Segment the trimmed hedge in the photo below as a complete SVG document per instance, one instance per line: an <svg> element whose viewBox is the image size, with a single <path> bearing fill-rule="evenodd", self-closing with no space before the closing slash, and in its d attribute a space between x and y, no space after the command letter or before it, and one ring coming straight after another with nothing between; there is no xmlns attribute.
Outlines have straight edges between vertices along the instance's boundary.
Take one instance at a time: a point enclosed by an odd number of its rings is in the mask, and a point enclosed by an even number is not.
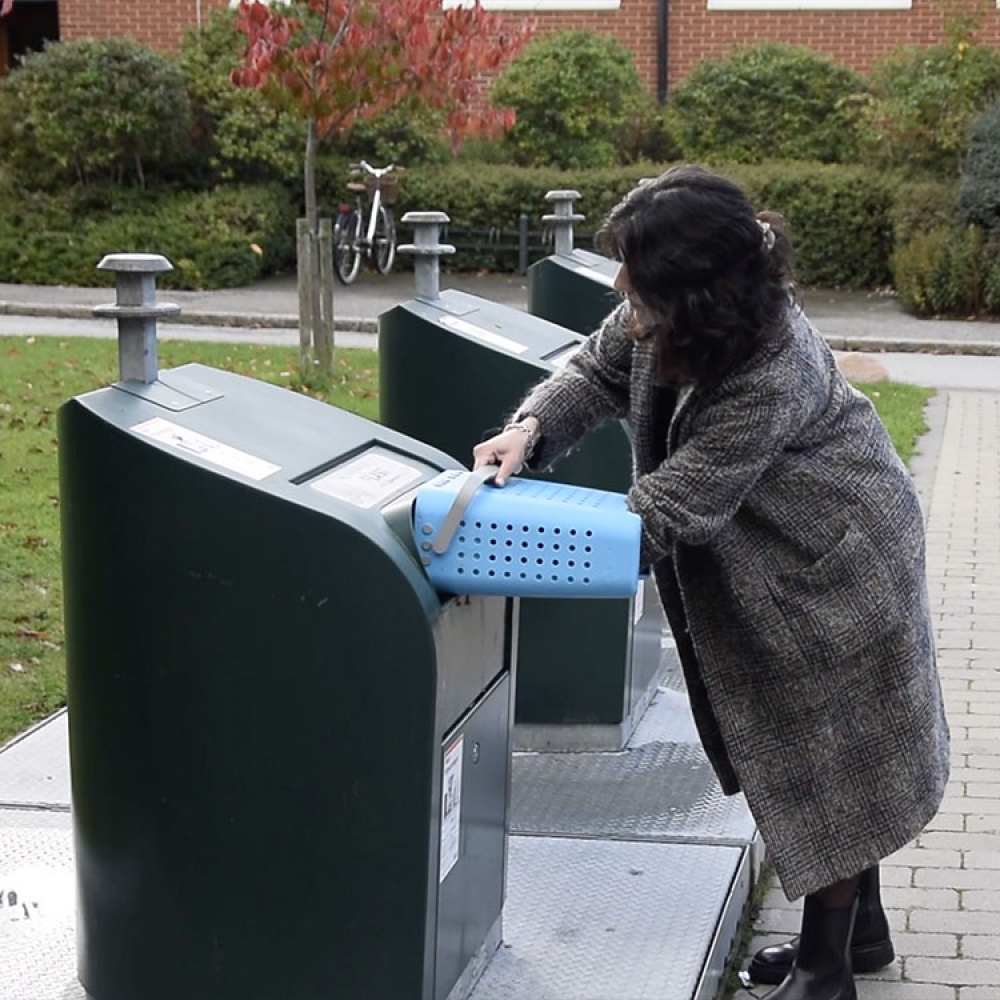
<svg viewBox="0 0 1000 1000"><path fill-rule="evenodd" d="M859 288L881 285L889 280L889 257L892 247L893 184L881 174L861 168L806 163L743 165L720 169L744 187L758 208L775 210L785 215L796 251L798 278L805 284ZM462 165L408 172L401 181L397 218L412 210L438 210L447 212L455 227L516 229L520 212L528 213L534 229L540 227L539 217L549 211L544 195L554 188L576 188L583 197L576 207L588 218L579 228L581 235L594 232L608 212L641 178L656 176L664 167L651 164L638 164L627 167L566 173L554 170ZM488 252L472 260L454 261L453 266L509 269L510 263ZM324 201L335 204L341 194L328 187Z"/></svg>
<svg viewBox="0 0 1000 1000"><path fill-rule="evenodd" d="M210 192L144 194L134 191L72 192L62 199L19 193L17 198L0 201L0 281L90 286L112 284L113 276L94 270L101 257L110 252L153 252L165 255L176 269L162 276L161 288L200 289L242 286L267 274L293 266L296 208L286 192L279 186L255 187L225 187Z"/></svg>

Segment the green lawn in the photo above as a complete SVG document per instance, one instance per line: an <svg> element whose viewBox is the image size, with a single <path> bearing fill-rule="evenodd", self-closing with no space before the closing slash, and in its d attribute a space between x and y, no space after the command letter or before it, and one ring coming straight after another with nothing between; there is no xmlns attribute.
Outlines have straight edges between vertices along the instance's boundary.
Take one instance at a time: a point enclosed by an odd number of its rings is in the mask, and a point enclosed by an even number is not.
<svg viewBox="0 0 1000 1000"><path fill-rule="evenodd" d="M107 340L0 337L0 744L64 704L64 677L55 412L65 399L116 380L117 374L117 343ZM166 341L159 344L160 363L163 369L194 360L291 388L299 388L295 348ZM372 419L377 416L377 356L373 351L339 350L337 370L331 390L313 395ZM904 458L908 459L924 426L922 410L930 391L901 385L861 387L871 395Z"/></svg>

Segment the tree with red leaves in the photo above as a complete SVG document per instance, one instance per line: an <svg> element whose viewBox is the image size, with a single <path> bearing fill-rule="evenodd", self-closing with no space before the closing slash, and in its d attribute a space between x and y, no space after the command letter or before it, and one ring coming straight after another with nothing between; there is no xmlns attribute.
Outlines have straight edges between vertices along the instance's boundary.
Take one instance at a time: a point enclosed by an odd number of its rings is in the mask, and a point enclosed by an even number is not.
<svg viewBox="0 0 1000 1000"><path fill-rule="evenodd" d="M257 0L240 0L236 24L248 41L242 63L230 76L235 85L260 90L282 108L290 109L304 119L306 126L304 173L306 217L310 233L318 233L315 168L318 145L328 138L346 135L357 121L378 116L408 98L417 98L446 113L453 146L471 134L495 134L513 124L513 111L488 108L480 96L486 82L521 50L533 31L530 23L508 23L500 16L486 12L479 3L442 9L441 0L292 0L284 9L270 8Z"/></svg>

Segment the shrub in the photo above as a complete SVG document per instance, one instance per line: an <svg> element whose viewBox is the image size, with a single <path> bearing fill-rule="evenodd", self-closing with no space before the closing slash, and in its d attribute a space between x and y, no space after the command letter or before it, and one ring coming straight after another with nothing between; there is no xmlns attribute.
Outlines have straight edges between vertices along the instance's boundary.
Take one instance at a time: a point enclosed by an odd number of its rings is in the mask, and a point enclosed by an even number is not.
<svg viewBox="0 0 1000 1000"><path fill-rule="evenodd" d="M973 42L974 26L969 20L949 23L949 41L926 49L912 46L898 48L875 63L871 73L874 94L866 105L859 130L864 157L875 165L911 172L928 172L954 177L971 122L1000 94L1000 52L994 47Z"/></svg>
<svg viewBox="0 0 1000 1000"><path fill-rule="evenodd" d="M723 171L743 186L757 206L781 212L788 220L796 253L798 277L805 284L861 288L885 284L889 279L889 256L892 245L892 184L878 173L863 168L795 163L728 167ZM550 168L529 170L500 166L463 164L430 170L412 170L402 179L397 217L410 210L440 210L448 213L455 228L516 230L520 213L528 213L533 231L540 228L540 216L548 212L545 194L551 189L573 187L582 193L576 209L587 216L578 229L580 246L588 246L588 236L599 227L607 213L641 178L659 175L664 165L641 163L618 168L564 173ZM516 261L516 252L503 257L487 250L477 256L454 260L454 267L510 269Z"/></svg>
<svg viewBox="0 0 1000 1000"><path fill-rule="evenodd" d="M337 155L353 160L364 158L377 167L393 162L408 167L423 164L445 163L450 157L449 146L443 137L444 115L418 100L412 99L373 118L358 121L344 138L332 144Z"/></svg>
<svg viewBox="0 0 1000 1000"><path fill-rule="evenodd" d="M915 235L945 226L955 226L961 222L958 201L958 188L956 183L930 180L903 181L893 190L891 215L892 221L893 245L899 247L910 241Z"/></svg>
<svg viewBox="0 0 1000 1000"><path fill-rule="evenodd" d="M961 174L959 193L959 206L966 222L980 225L990 232L1000 228L1000 101L997 101L981 114L973 127Z"/></svg>
<svg viewBox="0 0 1000 1000"><path fill-rule="evenodd" d="M859 75L806 48L768 43L736 51L725 58L701 60L689 76L674 88L668 107L668 125L687 158L737 162L785 159L836 162L852 160L856 151L854 127L857 115L857 99L867 88Z"/></svg>
<svg viewBox="0 0 1000 1000"><path fill-rule="evenodd" d="M61 198L36 196L19 200L16 205L0 205L0 280L29 283L80 285L110 284L111 277L94 269L101 257L110 252L154 252L164 254L176 268L163 276L162 286L189 289L240 286L289 265L293 258L295 210L281 187L229 187L213 191L151 194L139 198L136 192L101 192L91 198L74 190Z"/></svg>
<svg viewBox="0 0 1000 1000"><path fill-rule="evenodd" d="M142 183L149 169L167 166L187 144L190 122L189 107L183 76L171 60L127 38L51 43L41 52L27 55L0 87L0 154L16 176L28 179L36 188L74 181L86 183L98 180L119 184L133 176Z"/></svg>
<svg viewBox="0 0 1000 1000"><path fill-rule="evenodd" d="M564 31L530 42L520 57L510 64L493 84L491 99L495 105L514 108L518 121L504 138L516 163L533 166L556 166L564 168L608 167L620 162L620 138L632 120L649 108L649 99L641 84L631 51L615 39L585 31Z"/></svg>
<svg viewBox="0 0 1000 1000"><path fill-rule="evenodd" d="M895 251L892 260L896 288L901 304L919 315L971 315L980 311L984 303L983 288L985 267L983 232L977 227L939 226L927 232L919 233Z"/></svg>
<svg viewBox="0 0 1000 1000"><path fill-rule="evenodd" d="M216 175L222 178L247 180L276 179L297 183L301 176L305 145L305 123L290 111L279 111L257 91L236 87L230 83L229 76L246 46L246 38L236 30L234 12L228 9L214 12L200 27L185 32L178 60L191 99L200 156Z"/></svg>

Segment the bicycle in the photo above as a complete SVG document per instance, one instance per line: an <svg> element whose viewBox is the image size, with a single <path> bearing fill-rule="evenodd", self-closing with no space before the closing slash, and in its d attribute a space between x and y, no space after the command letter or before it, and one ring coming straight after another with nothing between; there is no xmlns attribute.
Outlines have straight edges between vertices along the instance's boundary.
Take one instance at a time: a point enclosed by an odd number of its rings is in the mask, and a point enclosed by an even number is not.
<svg viewBox="0 0 1000 1000"><path fill-rule="evenodd" d="M398 173L404 169L393 164L381 168L375 168L363 160L350 166L352 176L364 173L364 181L348 183L347 188L356 195L355 205L342 204L333 229L334 270L339 280L345 285L353 282L359 274L363 258L371 258L377 271L383 275L389 274L394 262L396 251L396 230L391 206L395 203L398 191ZM366 224L363 194L369 198L369 215Z"/></svg>

